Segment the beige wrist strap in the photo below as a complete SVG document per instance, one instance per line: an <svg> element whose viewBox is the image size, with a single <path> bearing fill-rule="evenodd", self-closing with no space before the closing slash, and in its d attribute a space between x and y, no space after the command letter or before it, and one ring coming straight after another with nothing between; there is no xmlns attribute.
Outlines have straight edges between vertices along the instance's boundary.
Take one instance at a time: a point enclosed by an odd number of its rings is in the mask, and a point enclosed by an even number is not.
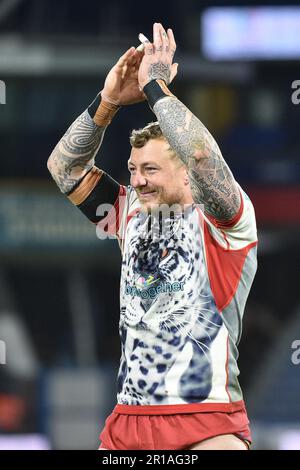
<svg viewBox="0 0 300 470"><path fill-rule="evenodd" d="M93 120L97 126L104 127L108 125L109 125L117 111L121 108L117 105L107 100L102 95L102 99L93 119Z"/></svg>
<svg viewBox="0 0 300 470"><path fill-rule="evenodd" d="M91 170L83 179L79 185L68 197L71 202L76 205L80 205L89 195L93 190L103 175L103 171L94 166Z"/></svg>

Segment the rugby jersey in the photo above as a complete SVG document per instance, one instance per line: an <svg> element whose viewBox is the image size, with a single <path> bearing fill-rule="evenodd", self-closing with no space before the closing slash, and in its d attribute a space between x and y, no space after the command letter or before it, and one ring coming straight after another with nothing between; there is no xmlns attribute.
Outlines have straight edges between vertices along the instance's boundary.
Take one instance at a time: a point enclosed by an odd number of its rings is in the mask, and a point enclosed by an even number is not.
<svg viewBox="0 0 300 470"><path fill-rule="evenodd" d="M238 345L242 331L242 319L246 301L257 267L256 251L257 235L254 209L249 198L241 189L241 207L236 217L229 222L222 224L205 214L200 205L190 205L182 213L161 217L142 212L135 190L130 186L118 186L114 204L107 215L99 221L96 229L118 239L122 255L122 265L120 289L120 321L121 357L118 378L117 402L121 411L129 413L164 414L177 412L224 411L229 412L244 408L242 392L238 380ZM97 202L101 203L94 195L93 208ZM85 209L89 206L88 198L84 201Z"/></svg>

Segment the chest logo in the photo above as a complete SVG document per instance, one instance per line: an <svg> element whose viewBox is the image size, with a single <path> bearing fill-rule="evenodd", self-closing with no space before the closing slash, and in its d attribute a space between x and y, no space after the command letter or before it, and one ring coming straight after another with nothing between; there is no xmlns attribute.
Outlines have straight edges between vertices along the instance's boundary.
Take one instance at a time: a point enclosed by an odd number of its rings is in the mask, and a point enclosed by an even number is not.
<svg viewBox="0 0 300 470"><path fill-rule="evenodd" d="M154 278L156 277L150 274L151 275L141 276L140 276L136 282L136 286L143 289L144 288L146 288L159 281L159 278Z"/></svg>

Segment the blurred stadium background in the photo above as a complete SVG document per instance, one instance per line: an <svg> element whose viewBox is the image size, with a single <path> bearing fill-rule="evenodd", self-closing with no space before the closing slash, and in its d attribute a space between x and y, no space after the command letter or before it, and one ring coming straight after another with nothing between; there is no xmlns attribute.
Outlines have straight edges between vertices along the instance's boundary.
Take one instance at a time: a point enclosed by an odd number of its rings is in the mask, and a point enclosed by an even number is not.
<svg viewBox="0 0 300 470"><path fill-rule="evenodd" d="M97 449L98 435L115 402L119 351L118 328L118 299L120 259L117 243L111 240L100 241L96 238L95 229L60 193L47 171L46 161L56 143L72 121L84 110L101 88L107 72L124 50L136 44L139 31L151 38L153 21L159 21L174 30L178 46L176 60L179 64L179 73L171 89L201 119L214 135L237 179L253 200L256 210L259 233L259 267L245 312L243 338L240 345L240 379L244 392L257 449L300 449L300 356L295 348L300 345L299 235L300 229L300 149L299 130L300 106L292 96L292 83L300 77L300 9L276 10L281 4L272 2L268 11L259 9L259 2L251 2L251 10L206 10L214 6L227 7L227 2L183 1L153 1L144 8L141 1L91 0L0 0L0 78L1 82L0 127L1 156L0 185L0 449ZM132 128L140 127L154 118L146 103L121 110L108 130L97 161L99 166L123 183L128 184L126 163L130 150L128 136ZM233 1L230 6L246 6Z"/></svg>

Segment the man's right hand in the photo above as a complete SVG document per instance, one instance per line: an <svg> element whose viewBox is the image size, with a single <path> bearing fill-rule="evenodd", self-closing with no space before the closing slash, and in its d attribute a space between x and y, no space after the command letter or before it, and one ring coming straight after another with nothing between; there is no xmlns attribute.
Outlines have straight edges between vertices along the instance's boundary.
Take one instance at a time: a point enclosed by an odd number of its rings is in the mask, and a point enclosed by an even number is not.
<svg viewBox="0 0 300 470"><path fill-rule="evenodd" d="M121 106L122 105L127 105L136 103L146 100L144 93L140 90L138 80L138 72L140 64L144 55L144 51L137 51L133 46L123 54L115 65L111 69L106 78L103 89L101 93L102 97L113 104Z"/></svg>

